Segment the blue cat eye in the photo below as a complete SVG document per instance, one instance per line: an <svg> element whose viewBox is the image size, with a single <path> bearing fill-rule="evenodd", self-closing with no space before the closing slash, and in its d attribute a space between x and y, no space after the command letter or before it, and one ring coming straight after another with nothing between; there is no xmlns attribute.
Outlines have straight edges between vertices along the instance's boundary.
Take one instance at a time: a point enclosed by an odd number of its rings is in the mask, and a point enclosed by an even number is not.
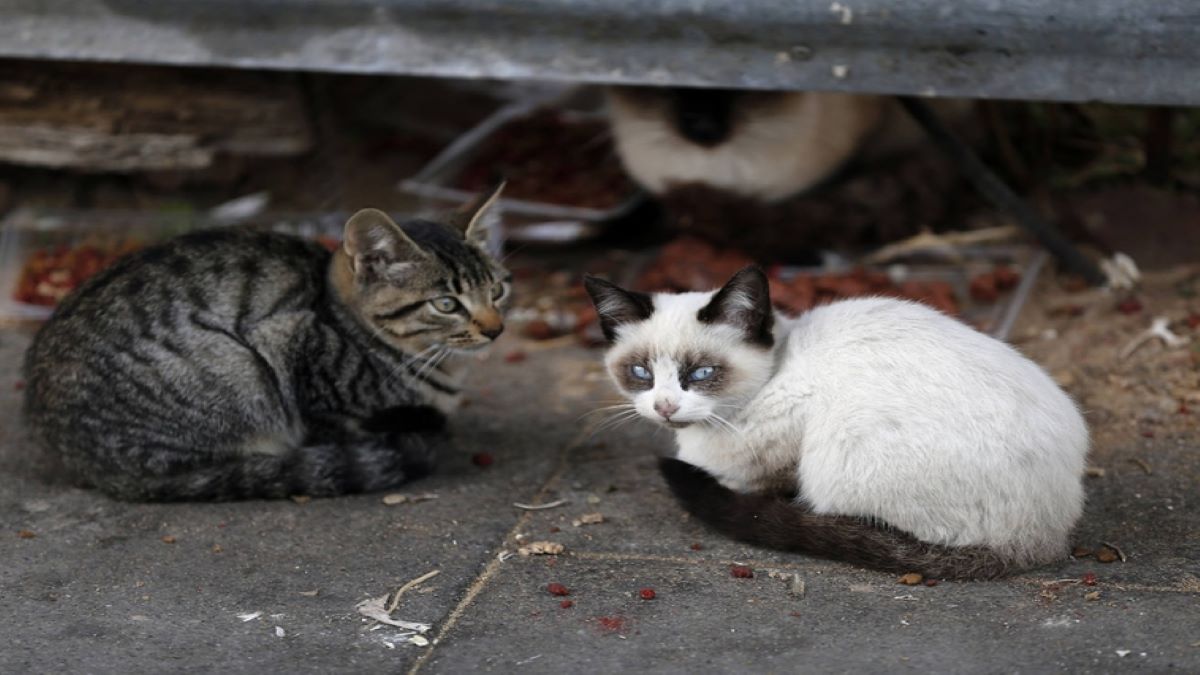
<svg viewBox="0 0 1200 675"><path fill-rule="evenodd" d="M691 381L695 382L707 380L714 376L717 368L710 366L705 366L694 370L689 373L688 378Z"/></svg>
<svg viewBox="0 0 1200 675"><path fill-rule="evenodd" d="M653 379L653 377L649 370L643 366L635 364L635 365L630 366L630 370L633 376L638 379L648 381Z"/></svg>

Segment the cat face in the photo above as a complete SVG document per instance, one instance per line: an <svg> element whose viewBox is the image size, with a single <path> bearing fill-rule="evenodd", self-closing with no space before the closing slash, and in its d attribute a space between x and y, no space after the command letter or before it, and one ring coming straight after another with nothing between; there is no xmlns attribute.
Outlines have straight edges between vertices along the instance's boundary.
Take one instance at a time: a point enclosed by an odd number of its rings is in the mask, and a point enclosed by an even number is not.
<svg viewBox="0 0 1200 675"><path fill-rule="evenodd" d="M359 316L378 337L411 354L442 348L470 350L488 346L504 329L503 314L511 299L511 274L484 249L492 219L488 215L499 194L499 187L444 223L410 219L399 226L380 210L366 209L355 214L346 224L343 248L336 263L344 265L346 278L339 289Z"/></svg>
<svg viewBox="0 0 1200 675"><path fill-rule="evenodd" d="M674 429L699 424L720 427L722 419L734 415L769 379L773 362L773 319L766 276L756 268L746 268L734 276L723 288L716 292L650 295L629 291L594 277L586 277L585 284L599 315L602 329L611 346L605 360L610 376L642 417Z"/></svg>

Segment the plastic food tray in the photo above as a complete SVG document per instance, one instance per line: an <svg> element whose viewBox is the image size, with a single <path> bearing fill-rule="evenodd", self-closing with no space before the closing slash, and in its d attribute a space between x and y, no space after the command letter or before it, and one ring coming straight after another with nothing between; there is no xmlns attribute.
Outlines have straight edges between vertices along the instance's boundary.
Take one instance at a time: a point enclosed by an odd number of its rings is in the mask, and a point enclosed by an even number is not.
<svg viewBox="0 0 1200 675"><path fill-rule="evenodd" d="M557 108L566 116L582 120L603 119L603 113L596 110L584 110L540 101L513 103L502 107L474 128L466 132L449 145L414 176L401 182L399 186L401 190L422 200L431 208L455 208L470 201L477 193L455 187L456 181L493 135L507 124L544 108ZM496 235L514 241L568 241L585 238L597 232L596 224L623 214L636 204L638 191L631 181L630 194L611 208L599 209L501 197L499 203L503 216L503 230ZM498 240L491 242L496 247Z"/></svg>
<svg viewBox="0 0 1200 675"><path fill-rule="evenodd" d="M53 312L54 306L19 302L14 296L27 262L40 251L67 250L90 246L104 253L117 252L124 246L143 247L195 229L220 226L262 228L291 233L308 238L327 237L339 240L346 215L337 213L304 215L266 214L232 224L227 221L216 220L204 213L174 212L142 212L22 209L12 212L0 225L0 320L44 320Z"/></svg>

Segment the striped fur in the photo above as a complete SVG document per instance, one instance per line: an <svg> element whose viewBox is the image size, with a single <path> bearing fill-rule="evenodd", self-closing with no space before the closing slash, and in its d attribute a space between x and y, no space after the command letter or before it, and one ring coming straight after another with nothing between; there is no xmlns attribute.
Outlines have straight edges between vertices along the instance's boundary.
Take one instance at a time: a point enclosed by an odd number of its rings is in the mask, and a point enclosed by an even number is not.
<svg viewBox="0 0 1200 675"><path fill-rule="evenodd" d="M365 211L350 220L344 249L332 254L317 245L281 234L232 229L198 232L128 256L70 295L38 334L26 357L26 417L35 438L89 484L121 499L158 501L325 496L388 488L428 473L446 437L441 427L459 398L460 377L449 355L489 344L503 326L500 317L509 297L507 274L480 246L477 219L458 227L417 220L398 227L379 211ZM459 309L448 314L433 307L434 299L453 298ZM370 250L361 249L363 230L377 236Z"/></svg>

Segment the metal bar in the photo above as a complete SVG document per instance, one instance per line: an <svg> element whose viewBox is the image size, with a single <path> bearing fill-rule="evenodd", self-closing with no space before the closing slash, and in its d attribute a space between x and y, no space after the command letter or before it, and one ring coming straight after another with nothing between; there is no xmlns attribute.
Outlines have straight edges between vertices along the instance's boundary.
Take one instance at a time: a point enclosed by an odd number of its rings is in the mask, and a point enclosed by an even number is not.
<svg viewBox="0 0 1200 675"><path fill-rule="evenodd" d="M895 94L1200 105L1200 79L1193 76L1200 57L1200 3L1185 0L790 0L5 0L0 3L0 56L461 77L851 91Z"/></svg>

